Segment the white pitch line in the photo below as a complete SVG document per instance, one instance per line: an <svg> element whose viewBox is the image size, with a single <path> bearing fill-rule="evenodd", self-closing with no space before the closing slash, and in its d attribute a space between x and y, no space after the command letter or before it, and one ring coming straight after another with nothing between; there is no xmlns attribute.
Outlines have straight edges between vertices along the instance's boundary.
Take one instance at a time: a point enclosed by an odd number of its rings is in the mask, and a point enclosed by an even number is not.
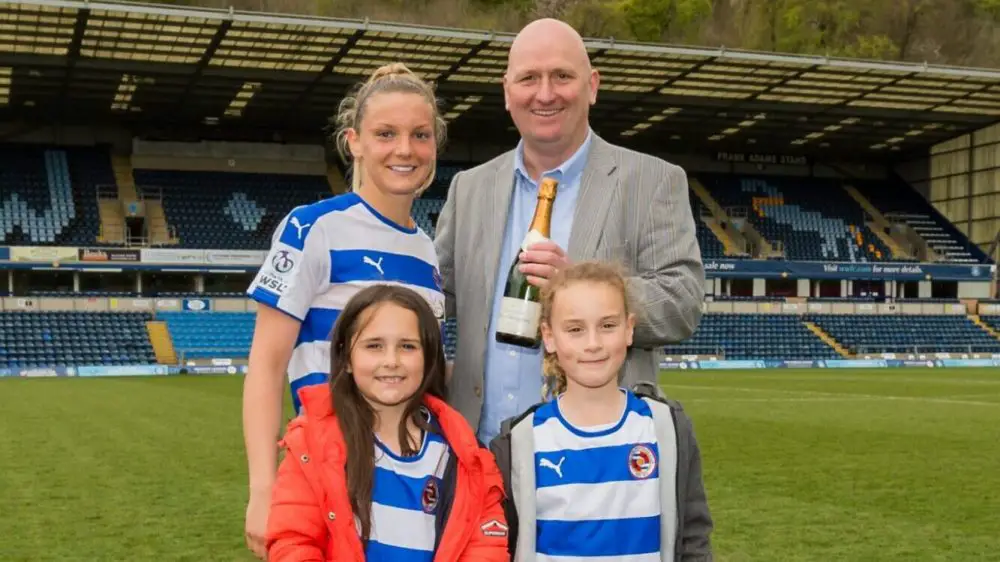
<svg viewBox="0 0 1000 562"><path fill-rule="evenodd" d="M799 402L854 402L868 400L867 398L851 397L805 397L801 398L696 398L683 400L683 404L694 403L710 403L733 402L746 402L761 403L784 402L794 403Z"/></svg>
<svg viewBox="0 0 1000 562"><path fill-rule="evenodd" d="M986 394L960 394L950 395L939 397L942 398L953 399L976 398L993 398L1000 397L1000 393L990 393Z"/></svg>
<svg viewBox="0 0 1000 562"><path fill-rule="evenodd" d="M821 370L823 371L801 376L796 376L781 374L766 374L762 372L755 372L751 375L755 380L796 381L827 381L850 382L856 381L867 382L907 382L914 383L943 384L956 383L972 385L1000 386L1000 376L994 379L978 379L954 377L950 378L927 378L905 377L884 373L862 375L845 373L835 373L836 370ZM712 371L701 371L706 374Z"/></svg>
<svg viewBox="0 0 1000 562"><path fill-rule="evenodd" d="M858 394L854 393L836 393L802 390L761 389L757 388L709 386L699 385L681 385L667 384L662 386L666 388L678 388L721 391L756 392L765 393L795 394L831 398L837 398L845 400L856 399L898 401L910 401L926 403L954 404L959 405L971 405L1000 407L1000 402L990 402L966 400L958 400L946 398L902 396Z"/></svg>

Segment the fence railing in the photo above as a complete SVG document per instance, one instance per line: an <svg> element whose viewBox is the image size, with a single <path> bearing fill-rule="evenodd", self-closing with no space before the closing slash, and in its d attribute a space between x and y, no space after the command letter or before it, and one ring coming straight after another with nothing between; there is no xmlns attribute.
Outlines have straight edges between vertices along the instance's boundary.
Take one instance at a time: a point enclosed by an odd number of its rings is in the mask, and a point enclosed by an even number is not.
<svg viewBox="0 0 1000 562"><path fill-rule="evenodd" d="M992 352L993 350L989 348L989 344L937 344L933 345L902 345L854 346L856 353L866 355L878 355L887 353L900 354L963 353L977 353Z"/></svg>

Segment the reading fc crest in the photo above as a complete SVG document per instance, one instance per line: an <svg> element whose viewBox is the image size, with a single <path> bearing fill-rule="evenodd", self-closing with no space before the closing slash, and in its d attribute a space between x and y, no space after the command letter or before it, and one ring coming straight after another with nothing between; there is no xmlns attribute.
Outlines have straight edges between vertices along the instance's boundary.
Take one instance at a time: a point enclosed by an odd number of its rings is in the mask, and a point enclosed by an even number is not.
<svg viewBox="0 0 1000 562"><path fill-rule="evenodd" d="M424 512L429 514L434 513L439 501L439 493L438 482L436 478L432 477L427 480L422 492L421 497L422 508Z"/></svg>
<svg viewBox="0 0 1000 562"><path fill-rule="evenodd" d="M635 445L629 453L628 461L630 473L637 479L646 479L655 471L656 465L656 458L652 451L647 447L643 445Z"/></svg>

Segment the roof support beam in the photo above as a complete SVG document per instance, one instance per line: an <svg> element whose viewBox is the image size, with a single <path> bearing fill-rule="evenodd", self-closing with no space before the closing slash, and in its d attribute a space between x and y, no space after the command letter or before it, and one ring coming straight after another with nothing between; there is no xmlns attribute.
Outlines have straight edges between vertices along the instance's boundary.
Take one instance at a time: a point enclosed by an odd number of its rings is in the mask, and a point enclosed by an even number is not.
<svg viewBox="0 0 1000 562"><path fill-rule="evenodd" d="M701 69L704 65L715 62L717 58L707 58L696 63L689 67L676 76L672 76L646 93L639 95L636 99L622 103L612 109L602 113L601 116L607 118L622 119L624 116L620 114L630 109L640 107L644 104L656 98L662 98L664 95L659 92L664 88L669 87L678 81ZM652 127L644 132L648 133L653 128ZM612 131L615 133L620 133L623 131ZM602 55L604 50L600 51Z"/></svg>
<svg viewBox="0 0 1000 562"><path fill-rule="evenodd" d="M64 105L67 93L71 84L75 68L80 56L82 41L91 12L89 8L83 8L77 12L72 35L66 57L64 77L60 86L58 97L61 106Z"/></svg>
<svg viewBox="0 0 1000 562"><path fill-rule="evenodd" d="M884 88L898 84L900 81L914 77L915 73L901 74L889 81L878 85L871 90L851 95L842 102L826 107L821 110L814 113L813 117L823 116L837 109L851 107L848 103L858 100L875 93L881 92ZM874 133L875 126L866 122L865 129L872 129L872 133ZM810 142L817 139L809 139ZM819 131L809 131L811 132L817 132Z"/></svg>
<svg viewBox="0 0 1000 562"><path fill-rule="evenodd" d="M232 19L225 19L220 22L215 33L195 67L189 78L182 94L177 97L177 102L174 110L178 110L186 104L191 93L215 54L232 25Z"/></svg>
<svg viewBox="0 0 1000 562"><path fill-rule="evenodd" d="M290 105L285 112L294 111L308 100L321 81L327 76L333 74L333 70L351 51L365 35L365 29L359 29L354 32L323 66L323 69L316 73L299 95L294 104Z"/></svg>
<svg viewBox="0 0 1000 562"><path fill-rule="evenodd" d="M333 74L333 71L343 58L352 50L359 40L365 36L366 30L362 28L357 30L343 43L335 54L329 59L321 70L316 74L301 91L294 103L288 105L282 113L282 121L290 113L296 111L305 104L321 81L326 77Z"/></svg>
<svg viewBox="0 0 1000 562"><path fill-rule="evenodd" d="M489 40L483 40L475 45L456 62L452 64L449 68L440 74L436 80L437 83L447 82L453 74L454 74L469 62L472 58L476 56L492 42Z"/></svg>

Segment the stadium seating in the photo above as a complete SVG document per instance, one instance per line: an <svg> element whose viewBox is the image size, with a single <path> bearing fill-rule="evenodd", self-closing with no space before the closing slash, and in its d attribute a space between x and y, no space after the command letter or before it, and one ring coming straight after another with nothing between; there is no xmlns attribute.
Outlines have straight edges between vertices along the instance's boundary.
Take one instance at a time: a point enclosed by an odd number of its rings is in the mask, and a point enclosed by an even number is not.
<svg viewBox="0 0 1000 562"><path fill-rule="evenodd" d="M446 194L452 180L455 175L462 170L470 168L476 165L476 163L448 162L439 162L436 168L435 174L435 178L430 190L439 192L443 189Z"/></svg>
<svg viewBox="0 0 1000 562"><path fill-rule="evenodd" d="M786 259L795 260L866 262L891 260L891 253L865 224L863 209L840 187L837 180L814 178L741 177L717 174L699 174L699 179L723 207L741 207L749 210L748 219L766 240L781 241L784 245Z"/></svg>
<svg viewBox="0 0 1000 562"><path fill-rule="evenodd" d="M984 324L996 332L1000 333L1000 315L980 315L979 318Z"/></svg>
<svg viewBox="0 0 1000 562"><path fill-rule="evenodd" d="M959 353L980 352L1000 352L1000 342L965 316L948 315L809 315L805 319L813 322L853 353L920 353L943 352Z"/></svg>
<svg viewBox="0 0 1000 562"><path fill-rule="evenodd" d="M265 250L270 247L273 232L284 216L296 206L311 203L332 195L328 180L323 176L214 172L194 172L135 169L134 176L137 186L145 192L162 190L163 204L168 223L175 227L182 248L252 250Z"/></svg>
<svg viewBox="0 0 1000 562"><path fill-rule="evenodd" d="M76 205L80 218L79 234L74 242L80 245L94 245L100 230L100 220L96 195L99 186L115 187L115 179L108 149L101 147L75 147L67 151L69 171L72 180Z"/></svg>
<svg viewBox="0 0 1000 562"><path fill-rule="evenodd" d="M837 352L826 344L803 324L798 316L773 314L704 314L700 324L694 335L686 341L679 344L666 346L664 350L669 355L713 355L733 360L766 359L807 359L840 358Z"/></svg>
<svg viewBox="0 0 1000 562"><path fill-rule="evenodd" d="M165 322L170 333L178 360L210 358L215 357L244 358L248 357L256 314L248 312L158 312L157 319Z"/></svg>
<svg viewBox="0 0 1000 562"><path fill-rule="evenodd" d="M724 245L705 223L701 219L704 207L702 202L692 190L689 197L693 215L696 226L696 236L703 258L726 258Z"/></svg>
<svg viewBox="0 0 1000 562"><path fill-rule="evenodd" d="M895 177L884 181L855 181L851 183L889 220L903 222L909 225L926 240L929 246L940 254L945 262L960 263L990 263L989 259L979 247L973 244L949 221L945 218L921 195L903 181Z"/></svg>
<svg viewBox="0 0 1000 562"><path fill-rule="evenodd" d="M156 360L145 327L145 322L150 319L149 314L134 312L20 312L0 311L0 367L23 368L54 366L120 365L155 364Z"/></svg>
<svg viewBox="0 0 1000 562"><path fill-rule="evenodd" d="M445 325L445 331L444 335L445 351L446 356L450 359L454 358L457 344L457 324L455 318L447 318Z"/></svg>
<svg viewBox="0 0 1000 562"><path fill-rule="evenodd" d="M6 145L0 155L0 242L9 245L55 245L84 246L94 244L99 229L95 187L104 177L101 172L102 163L110 173L110 162L107 152L96 148L61 149L36 146Z"/></svg>
<svg viewBox="0 0 1000 562"><path fill-rule="evenodd" d="M433 239L435 235L437 221L437 217L441 210L444 204L444 200L440 199L434 199L420 198L414 201L412 214L416 222L425 232L429 236Z"/></svg>
<svg viewBox="0 0 1000 562"><path fill-rule="evenodd" d="M248 357L254 329L255 313L211 312L159 312L156 317L167 324L179 360L219 357L240 358ZM455 320L450 318L446 325L445 339L446 353L450 358L454 356L456 341Z"/></svg>

